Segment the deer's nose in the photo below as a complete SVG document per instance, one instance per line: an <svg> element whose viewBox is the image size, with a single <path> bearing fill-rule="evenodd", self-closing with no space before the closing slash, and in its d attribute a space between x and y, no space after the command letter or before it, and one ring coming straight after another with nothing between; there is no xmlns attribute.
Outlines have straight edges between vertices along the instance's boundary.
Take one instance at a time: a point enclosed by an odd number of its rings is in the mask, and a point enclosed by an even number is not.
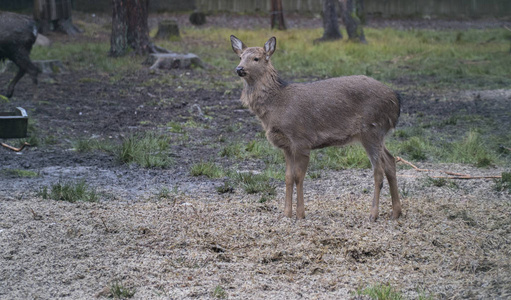
<svg viewBox="0 0 511 300"><path fill-rule="evenodd" d="M242 66L238 66L237 68L236 66L236 72L238 75L242 77L246 75L246 73L243 67Z"/></svg>

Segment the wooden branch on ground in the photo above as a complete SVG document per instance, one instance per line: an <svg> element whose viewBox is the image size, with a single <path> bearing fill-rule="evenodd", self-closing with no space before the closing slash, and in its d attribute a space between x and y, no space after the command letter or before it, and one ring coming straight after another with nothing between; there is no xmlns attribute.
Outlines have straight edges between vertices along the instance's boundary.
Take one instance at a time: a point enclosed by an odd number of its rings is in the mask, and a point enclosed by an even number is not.
<svg viewBox="0 0 511 300"><path fill-rule="evenodd" d="M0 143L0 145L11 150L16 151L14 152L19 152L23 150L26 146L32 146L29 143L25 142L20 148L16 148L12 146L8 145L4 143Z"/></svg>
<svg viewBox="0 0 511 300"><path fill-rule="evenodd" d="M468 174L456 173L442 170L438 170L424 169L419 168L412 163L398 156L396 158L396 162L402 162L405 164L410 166L415 170L419 172L432 172L437 171L442 172L450 176L429 176L432 178L442 179L440 178L448 179L496 179L501 178L503 177L499 175L491 176L473 176Z"/></svg>

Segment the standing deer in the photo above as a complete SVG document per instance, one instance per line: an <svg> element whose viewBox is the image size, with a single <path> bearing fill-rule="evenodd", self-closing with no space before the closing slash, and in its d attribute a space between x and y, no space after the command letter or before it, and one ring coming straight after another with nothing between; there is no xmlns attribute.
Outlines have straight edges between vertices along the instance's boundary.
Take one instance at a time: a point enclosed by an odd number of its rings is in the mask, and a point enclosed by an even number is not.
<svg viewBox="0 0 511 300"><path fill-rule="evenodd" d="M236 69L237 74L243 79L244 86L240 100L260 119L268 140L275 146L283 150L286 163L286 173L285 177L286 189L284 213L286 217L292 217L292 201L294 185L296 184L297 196L296 218L301 219L305 217L303 185L311 150L332 146L341 146L356 141L360 142L365 149L372 165L375 185L370 219L374 221L378 218L379 198L385 174L389 183L392 201L393 218L398 218L401 214L401 204L399 199L396 175L395 159L386 148L384 144L385 135L396 126L400 112L399 96L391 89L378 81L365 76L351 76L334 78L308 83L295 83L289 84L281 80L271 63L270 59L276 48L276 37L270 38L263 47L248 47L239 39L231 35L232 48L241 60Z"/></svg>

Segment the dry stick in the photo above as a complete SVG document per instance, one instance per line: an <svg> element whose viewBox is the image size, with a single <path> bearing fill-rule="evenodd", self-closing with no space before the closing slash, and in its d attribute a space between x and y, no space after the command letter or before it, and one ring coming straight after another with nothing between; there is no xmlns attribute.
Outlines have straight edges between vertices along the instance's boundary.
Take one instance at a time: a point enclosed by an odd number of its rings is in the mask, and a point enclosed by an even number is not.
<svg viewBox="0 0 511 300"><path fill-rule="evenodd" d="M1 145L2 146L7 148L16 152L20 152L21 151L27 146L32 146L29 143L25 142L20 148L16 148L11 146L4 143L0 143Z"/></svg>
<svg viewBox="0 0 511 300"><path fill-rule="evenodd" d="M439 171L447 174L452 176L429 176L432 178L436 178L455 179L494 179L501 178L503 177L498 175L496 176L473 176L466 174L457 173L446 171L441 170ZM416 166L410 162L405 160L397 155L396 160L396 162L402 162L410 166L417 171L422 172L432 172L437 170L424 169L421 169Z"/></svg>

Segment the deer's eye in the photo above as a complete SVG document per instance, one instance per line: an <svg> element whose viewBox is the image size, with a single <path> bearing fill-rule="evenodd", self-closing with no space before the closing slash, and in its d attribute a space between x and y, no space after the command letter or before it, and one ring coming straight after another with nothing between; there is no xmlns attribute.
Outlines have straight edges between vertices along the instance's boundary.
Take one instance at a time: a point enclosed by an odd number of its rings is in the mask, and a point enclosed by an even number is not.
<svg viewBox="0 0 511 300"><path fill-rule="evenodd" d="M259 58L255 57L257 58L254 58L254 61L259 61Z"/></svg>

